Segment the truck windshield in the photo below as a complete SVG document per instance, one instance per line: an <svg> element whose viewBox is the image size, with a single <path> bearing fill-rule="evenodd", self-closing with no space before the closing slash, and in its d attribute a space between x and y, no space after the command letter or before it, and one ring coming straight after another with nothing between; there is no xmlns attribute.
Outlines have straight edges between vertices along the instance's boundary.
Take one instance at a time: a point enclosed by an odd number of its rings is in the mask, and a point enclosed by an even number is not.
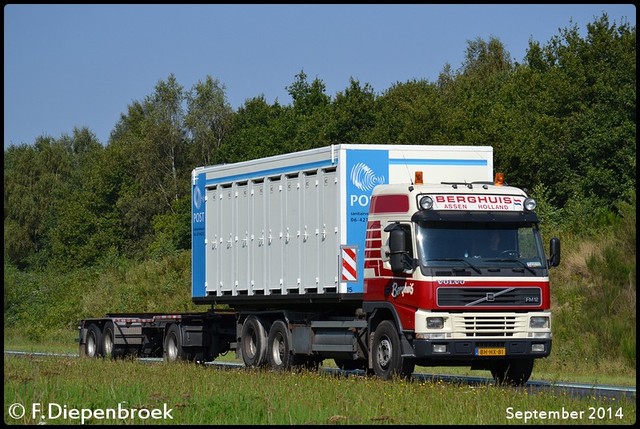
<svg viewBox="0 0 640 429"><path fill-rule="evenodd" d="M417 238L418 256L421 267L466 266L485 268L489 266L520 266L530 271L536 268L547 268L540 234L536 223L469 222L418 222L417 227Z"/></svg>

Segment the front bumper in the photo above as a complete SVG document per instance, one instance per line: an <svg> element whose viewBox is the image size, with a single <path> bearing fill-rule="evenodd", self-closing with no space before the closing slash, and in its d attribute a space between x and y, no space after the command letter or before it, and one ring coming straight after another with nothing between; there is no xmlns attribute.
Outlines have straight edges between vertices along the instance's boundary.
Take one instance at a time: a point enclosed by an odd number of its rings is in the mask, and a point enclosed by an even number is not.
<svg viewBox="0 0 640 429"><path fill-rule="evenodd" d="M493 339L455 340L436 340L414 339L413 344L414 354L417 359L440 360L481 360L508 358L540 358L549 356L551 352L552 340L544 338L538 339L496 340ZM480 355L479 351L488 349L495 350L504 349L504 355ZM533 351L542 349L544 351Z"/></svg>

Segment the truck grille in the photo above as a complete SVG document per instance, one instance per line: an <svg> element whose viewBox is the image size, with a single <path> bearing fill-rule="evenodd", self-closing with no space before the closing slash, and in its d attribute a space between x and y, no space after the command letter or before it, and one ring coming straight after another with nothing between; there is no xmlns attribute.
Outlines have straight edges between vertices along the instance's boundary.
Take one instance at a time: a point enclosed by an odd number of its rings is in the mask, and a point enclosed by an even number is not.
<svg viewBox="0 0 640 429"><path fill-rule="evenodd" d="M488 337L507 338L521 337L526 334L526 325L528 319L526 315L499 315L471 314L459 315L452 315L453 330L456 337L471 338L484 338Z"/></svg>
<svg viewBox="0 0 640 429"><path fill-rule="evenodd" d="M453 307L474 306L478 307L499 306L517 306L540 307L542 303L541 289L537 287L502 288L498 287L468 287L464 288L450 287L442 287L437 289L437 305L441 307Z"/></svg>

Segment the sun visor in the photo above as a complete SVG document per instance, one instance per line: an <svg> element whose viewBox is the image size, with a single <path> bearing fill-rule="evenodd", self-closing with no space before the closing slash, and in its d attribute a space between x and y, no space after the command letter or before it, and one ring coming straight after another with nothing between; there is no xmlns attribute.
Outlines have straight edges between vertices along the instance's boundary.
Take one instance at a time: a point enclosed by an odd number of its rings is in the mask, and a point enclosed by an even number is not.
<svg viewBox="0 0 640 429"><path fill-rule="evenodd" d="M427 222L431 221L458 222L499 222L512 223L516 222L535 223L539 222L538 216L533 212L520 212L522 211L508 212L503 211L497 212L473 211L446 211L422 210L415 213L412 217L412 222Z"/></svg>

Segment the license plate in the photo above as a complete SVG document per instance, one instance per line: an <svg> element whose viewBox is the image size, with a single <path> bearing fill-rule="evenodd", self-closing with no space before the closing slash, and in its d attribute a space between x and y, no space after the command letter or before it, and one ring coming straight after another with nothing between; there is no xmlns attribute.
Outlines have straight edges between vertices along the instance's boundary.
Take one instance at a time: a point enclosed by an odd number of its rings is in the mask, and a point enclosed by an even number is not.
<svg viewBox="0 0 640 429"><path fill-rule="evenodd" d="M479 356L505 356L506 354L506 350L503 346L499 348L476 348L476 355Z"/></svg>

